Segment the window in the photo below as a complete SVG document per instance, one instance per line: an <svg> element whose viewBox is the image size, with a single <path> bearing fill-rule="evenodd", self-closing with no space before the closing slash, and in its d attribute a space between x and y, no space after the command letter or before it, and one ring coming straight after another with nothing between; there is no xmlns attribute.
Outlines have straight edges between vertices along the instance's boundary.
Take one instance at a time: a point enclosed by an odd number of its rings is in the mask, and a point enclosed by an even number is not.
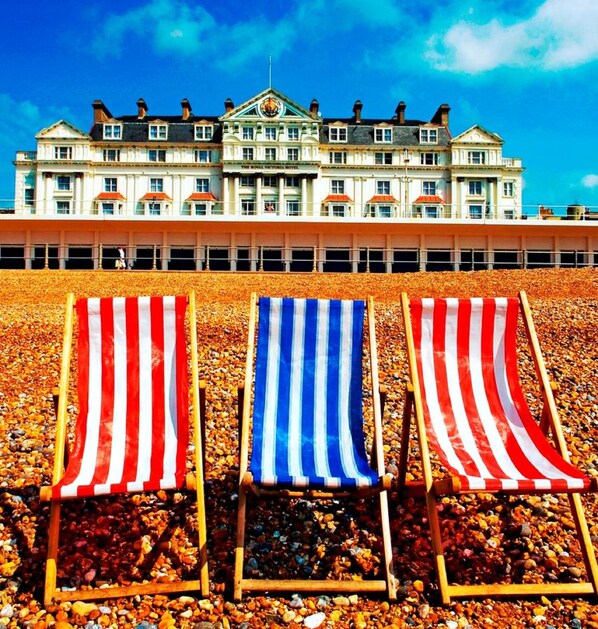
<svg viewBox="0 0 598 629"><path fill-rule="evenodd" d="M380 165L392 165L392 152L375 152L375 164Z"/></svg>
<svg viewBox="0 0 598 629"><path fill-rule="evenodd" d="M209 179L207 178L197 178L195 184L195 191L201 193L206 193L210 191L209 184Z"/></svg>
<svg viewBox="0 0 598 629"><path fill-rule="evenodd" d="M298 188L300 184L299 179L299 177L286 177L285 183L286 187L293 188Z"/></svg>
<svg viewBox="0 0 598 629"><path fill-rule="evenodd" d="M437 129L433 129L422 128L420 131L420 143L429 143L433 144L437 143Z"/></svg>
<svg viewBox="0 0 598 629"><path fill-rule="evenodd" d="M331 193L334 194L344 194L345 191L344 180L331 180Z"/></svg>
<svg viewBox="0 0 598 629"><path fill-rule="evenodd" d="M69 214L70 212L70 201L57 201L56 204L56 213L59 214Z"/></svg>
<svg viewBox="0 0 598 629"><path fill-rule="evenodd" d="M103 161L116 162L120 161L120 149L103 149Z"/></svg>
<svg viewBox="0 0 598 629"><path fill-rule="evenodd" d="M71 191L71 176L58 175L56 178L56 191Z"/></svg>
<svg viewBox="0 0 598 629"><path fill-rule="evenodd" d="M300 214L300 206L298 201L294 200L292 201L287 201L286 206L286 214L289 216L299 216Z"/></svg>
<svg viewBox="0 0 598 629"><path fill-rule="evenodd" d="M244 187L251 187L255 186L255 177L253 176L241 176L241 186Z"/></svg>
<svg viewBox="0 0 598 629"><path fill-rule="evenodd" d="M298 161L299 159L299 149L297 148L287 148L287 160L290 161Z"/></svg>
<svg viewBox="0 0 598 629"><path fill-rule="evenodd" d="M482 165L486 163L486 157L484 151L468 151L468 164L477 165Z"/></svg>
<svg viewBox="0 0 598 629"><path fill-rule="evenodd" d="M115 178L110 178L106 177L108 178L104 178L104 192L116 192L117 190L117 179Z"/></svg>
<svg viewBox="0 0 598 629"><path fill-rule="evenodd" d="M213 135L213 125L205 125L195 125L195 140L208 141L212 139Z"/></svg>
<svg viewBox="0 0 598 629"><path fill-rule="evenodd" d="M120 140L122 137L122 129L121 125L117 124L104 124L103 131L103 138L106 140Z"/></svg>
<svg viewBox="0 0 598 629"><path fill-rule="evenodd" d="M167 125L163 124L149 124L149 140L167 140Z"/></svg>
<svg viewBox="0 0 598 629"><path fill-rule="evenodd" d="M266 200L264 203L264 212L267 213L272 214L276 214L277 212L277 203L274 201L270 200Z"/></svg>
<svg viewBox="0 0 598 629"><path fill-rule="evenodd" d="M438 153L427 152L420 154L420 165L438 165L439 162L438 157Z"/></svg>
<svg viewBox="0 0 598 629"><path fill-rule="evenodd" d="M388 143L392 142L392 128L374 128L374 138L376 143Z"/></svg>
<svg viewBox="0 0 598 629"><path fill-rule="evenodd" d="M470 205L468 208L469 218L476 219L481 219L483 214L483 206L481 205Z"/></svg>
<svg viewBox="0 0 598 629"><path fill-rule="evenodd" d="M331 164L346 164L347 160L347 151L331 151L329 154Z"/></svg>
<svg viewBox="0 0 598 629"><path fill-rule="evenodd" d="M503 196L508 197L513 197L514 195L514 182L503 182Z"/></svg>
<svg viewBox="0 0 598 629"><path fill-rule="evenodd" d="M344 217L346 212L346 206L344 205L332 205L331 211L331 215L334 217Z"/></svg>
<svg viewBox="0 0 598 629"><path fill-rule="evenodd" d="M73 148L69 146L56 146L55 149L55 159L64 160L71 160L73 155Z"/></svg>
<svg viewBox="0 0 598 629"><path fill-rule="evenodd" d="M102 206L102 214L107 215L114 215L114 203L112 202L103 202L101 208Z"/></svg>
<svg viewBox="0 0 598 629"><path fill-rule="evenodd" d="M372 215L383 218L390 218L392 214L392 209L390 205L373 205L372 208Z"/></svg>
<svg viewBox="0 0 598 629"><path fill-rule="evenodd" d="M24 201L25 205L33 205L34 203L35 193L35 189L33 188L26 188L24 191Z"/></svg>
<svg viewBox="0 0 598 629"><path fill-rule="evenodd" d="M329 138L331 142L347 142L347 127L329 127Z"/></svg>
<svg viewBox="0 0 598 629"><path fill-rule="evenodd" d="M471 195L479 196L482 195L482 181L478 180L470 180L468 186L470 196Z"/></svg>
<svg viewBox="0 0 598 629"><path fill-rule="evenodd" d="M425 206L424 209L424 217L427 218L432 218L434 219L439 217L439 213L438 209L440 209L436 206Z"/></svg>
<svg viewBox="0 0 598 629"><path fill-rule="evenodd" d="M195 150L194 153L195 162L204 163L208 163L212 162L212 150Z"/></svg>
<svg viewBox="0 0 598 629"><path fill-rule="evenodd" d="M194 205L194 211L195 215L199 216L203 216L207 215L207 204L205 203L197 203L195 204Z"/></svg>
<svg viewBox="0 0 598 629"><path fill-rule="evenodd" d="M160 215L161 213L161 203L157 202L152 202L148 203L148 210L150 215Z"/></svg>
<svg viewBox="0 0 598 629"><path fill-rule="evenodd" d="M155 149L148 149L148 158L150 162L166 162L166 150L162 149L157 150Z"/></svg>
<svg viewBox="0 0 598 629"><path fill-rule="evenodd" d="M250 147L247 147L242 149L242 159L245 161L253 161L254 157L254 149Z"/></svg>
<svg viewBox="0 0 598 629"><path fill-rule="evenodd" d="M245 140L253 140L254 138L254 128L252 127L243 127L242 130L242 139Z"/></svg>
<svg viewBox="0 0 598 629"><path fill-rule="evenodd" d="M276 159L276 148L272 147L269 147L265 148L265 159L268 161L275 161Z"/></svg>
<svg viewBox="0 0 598 629"><path fill-rule="evenodd" d="M376 191L378 195L390 195L390 181L385 180L383 181L377 181L376 184Z"/></svg>
<svg viewBox="0 0 598 629"><path fill-rule="evenodd" d="M264 176L263 181L264 188L265 187L269 187L273 188L277 186L278 182L278 181L277 177L273 176Z"/></svg>
<svg viewBox="0 0 598 629"><path fill-rule="evenodd" d="M274 127L265 127L265 140L269 140L272 141L277 139L277 129Z"/></svg>
<svg viewBox="0 0 598 629"><path fill-rule="evenodd" d="M255 201L251 199L245 199L241 201L241 211L242 215L255 215L256 213L255 205Z"/></svg>
<svg viewBox="0 0 598 629"><path fill-rule="evenodd" d="M150 178L150 192L163 192L163 179L161 178Z"/></svg>
<svg viewBox="0 0 598 629"><path fill-rule="evenodd" d="M299 139L299 127L293 126L287 128L287 137L289 141L298 141Z"/></svg>
<svg viewBox="0 0 598 629"><path fill-rule="evenodd" d="M423 181L422 184L422 194L425 195L436 195L436 182L434 181Z"/></svg>

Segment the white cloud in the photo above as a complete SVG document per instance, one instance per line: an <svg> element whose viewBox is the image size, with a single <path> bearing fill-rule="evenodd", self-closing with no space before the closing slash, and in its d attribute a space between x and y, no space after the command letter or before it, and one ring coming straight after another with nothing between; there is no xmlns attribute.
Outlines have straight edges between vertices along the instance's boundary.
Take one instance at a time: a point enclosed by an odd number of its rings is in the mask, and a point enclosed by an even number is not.
<svg viewBox="0 0 598 629"><path fill-rule="evenodd" d="M598 40L595 27L598 23L598 3L594 0L545 0L530 18L514 21L506 15L501 18L496 17L487 21L472 22L475 13L449 27L441 34L432 35L426 42L425 56L436 70L475 74L503 67L533 68L543 71L552 71L575 67L598 60Z"/></svg>
<svg viewBox="0 0 598 629"><path fill-rule="evenodd" d="M594 188L598 187L598 174L589 174L583 177L581 182L583 187L588 188Z"/></svg>

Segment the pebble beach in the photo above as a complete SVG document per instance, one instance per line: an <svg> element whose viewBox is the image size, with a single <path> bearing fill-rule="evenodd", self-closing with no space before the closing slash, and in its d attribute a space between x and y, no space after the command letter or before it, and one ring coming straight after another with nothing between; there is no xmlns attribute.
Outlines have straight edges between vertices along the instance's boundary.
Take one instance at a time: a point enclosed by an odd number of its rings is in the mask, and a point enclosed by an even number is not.
<svg viewBox="0 0 598 629"><path fill-rule="evenodd" d="M118 271L0 271L0 627L68 629L72 627L165 629L169 627L203 629L266 627L302 628L477 627L598 629L598 600L539 596L523 600L480 598L441 605L436 587L424 501L412 498L401 501L393 488L389 494L394 564L399 600L390 604L384 597L352 594L312 596L298 591L289 595L246 594L241 603L233 603L231 591L235 541L238 473L237 387L244 379L250 295L356 299L374 297L380 380L388 392L383 419L385 463L392 473L399 458L404 389L408 374L400 301L402 290L414 297L496 297L526 291L549 375L559 385L555 395L572 461L590 476L598 477L598 270L587 268L382 275L344 274L195 273ZM206 499L211 596L143 596L42 606L49 506L39 501L39 487L49 484L52 474L55 431L52 392L59 379L66 293L84 296L184 294L194 289L196 296L200 378L207 383L206 445ZM65 503L58 580L62 587L116 583L176 580L193 573L197 559L193 496L162 492ZM584 578L585 572L566 496L504 496L477 494L440 500L438 508L447 552L447 570L462 582L570 582ZM382 553L376 498L359 502L268 499L251 503L246 564L252 577L378 579ZM538 417L541 407L531 357L524 350L520 355L520 379L532 410ZM598 494L582 497L594 545L598 548ZM408 469L412 478L421 477L416 448L411 448ZM71 384L69 413L74 418L77 404L74 378Z"/></svg>

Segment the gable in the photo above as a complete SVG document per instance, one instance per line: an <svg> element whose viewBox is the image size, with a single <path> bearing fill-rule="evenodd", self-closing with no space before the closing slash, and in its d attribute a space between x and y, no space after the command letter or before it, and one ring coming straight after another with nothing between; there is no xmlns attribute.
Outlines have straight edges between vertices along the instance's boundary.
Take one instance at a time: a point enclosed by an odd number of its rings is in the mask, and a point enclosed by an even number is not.
<svg viewBox="0 0 598 629"><path fill-rule="evenodd" d="M235 121L242 122L243 120L252 121L278 121L280 120L301 122L306 121L312 122L318 120L316 116L276 90L269 88L220 117L220 121Z"/></svg>
<svg viewBox="0 0 598 629"><path fill-rule="evenodd" d="M66 121L60 120L52 125L43 129L35 135L36 139L41 140L57 139L64 140L89 140L90 136Z"/></svg>
<svg viewBox="0 0 598 629"><path fill-rule="evenodd" d="M476 125L452 139L452 144L473 144L477 145L482 144L503 144L503 139L497 134L487 131L480 126Z"/></svg>

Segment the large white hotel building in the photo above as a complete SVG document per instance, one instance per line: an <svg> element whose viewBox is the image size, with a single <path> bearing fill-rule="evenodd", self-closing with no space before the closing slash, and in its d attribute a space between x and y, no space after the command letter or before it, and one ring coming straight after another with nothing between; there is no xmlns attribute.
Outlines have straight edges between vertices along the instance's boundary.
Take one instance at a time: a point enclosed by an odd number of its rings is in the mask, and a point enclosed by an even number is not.
<svg viewBox="0 0 598 629"><path fill-rule="evenodd" d="M409 119L402 101L386 119L362 117L362 102L356 101L349 117L322 118L316 99L306 109L271 87L236 107L228 98L220 115L195 114L187 98L176 115L152 114L144 99L138 99L136 115L113 116L102 100L93 102L94 122L88 134L63 119L36 134L37 151L17 151L14 210L0 216L0 266L27 268L114 268L117 247L124 246L136 269L205 270L355 271L385 272L562 265L595 265L598 260L597 224L585 219L583 208L573 208L571 221L549 220L541 213L529 217L522 210L522 159L502 156L502 137L475 124L454 137L449 130L449 105L441 104L429 120Z"/></svg>

